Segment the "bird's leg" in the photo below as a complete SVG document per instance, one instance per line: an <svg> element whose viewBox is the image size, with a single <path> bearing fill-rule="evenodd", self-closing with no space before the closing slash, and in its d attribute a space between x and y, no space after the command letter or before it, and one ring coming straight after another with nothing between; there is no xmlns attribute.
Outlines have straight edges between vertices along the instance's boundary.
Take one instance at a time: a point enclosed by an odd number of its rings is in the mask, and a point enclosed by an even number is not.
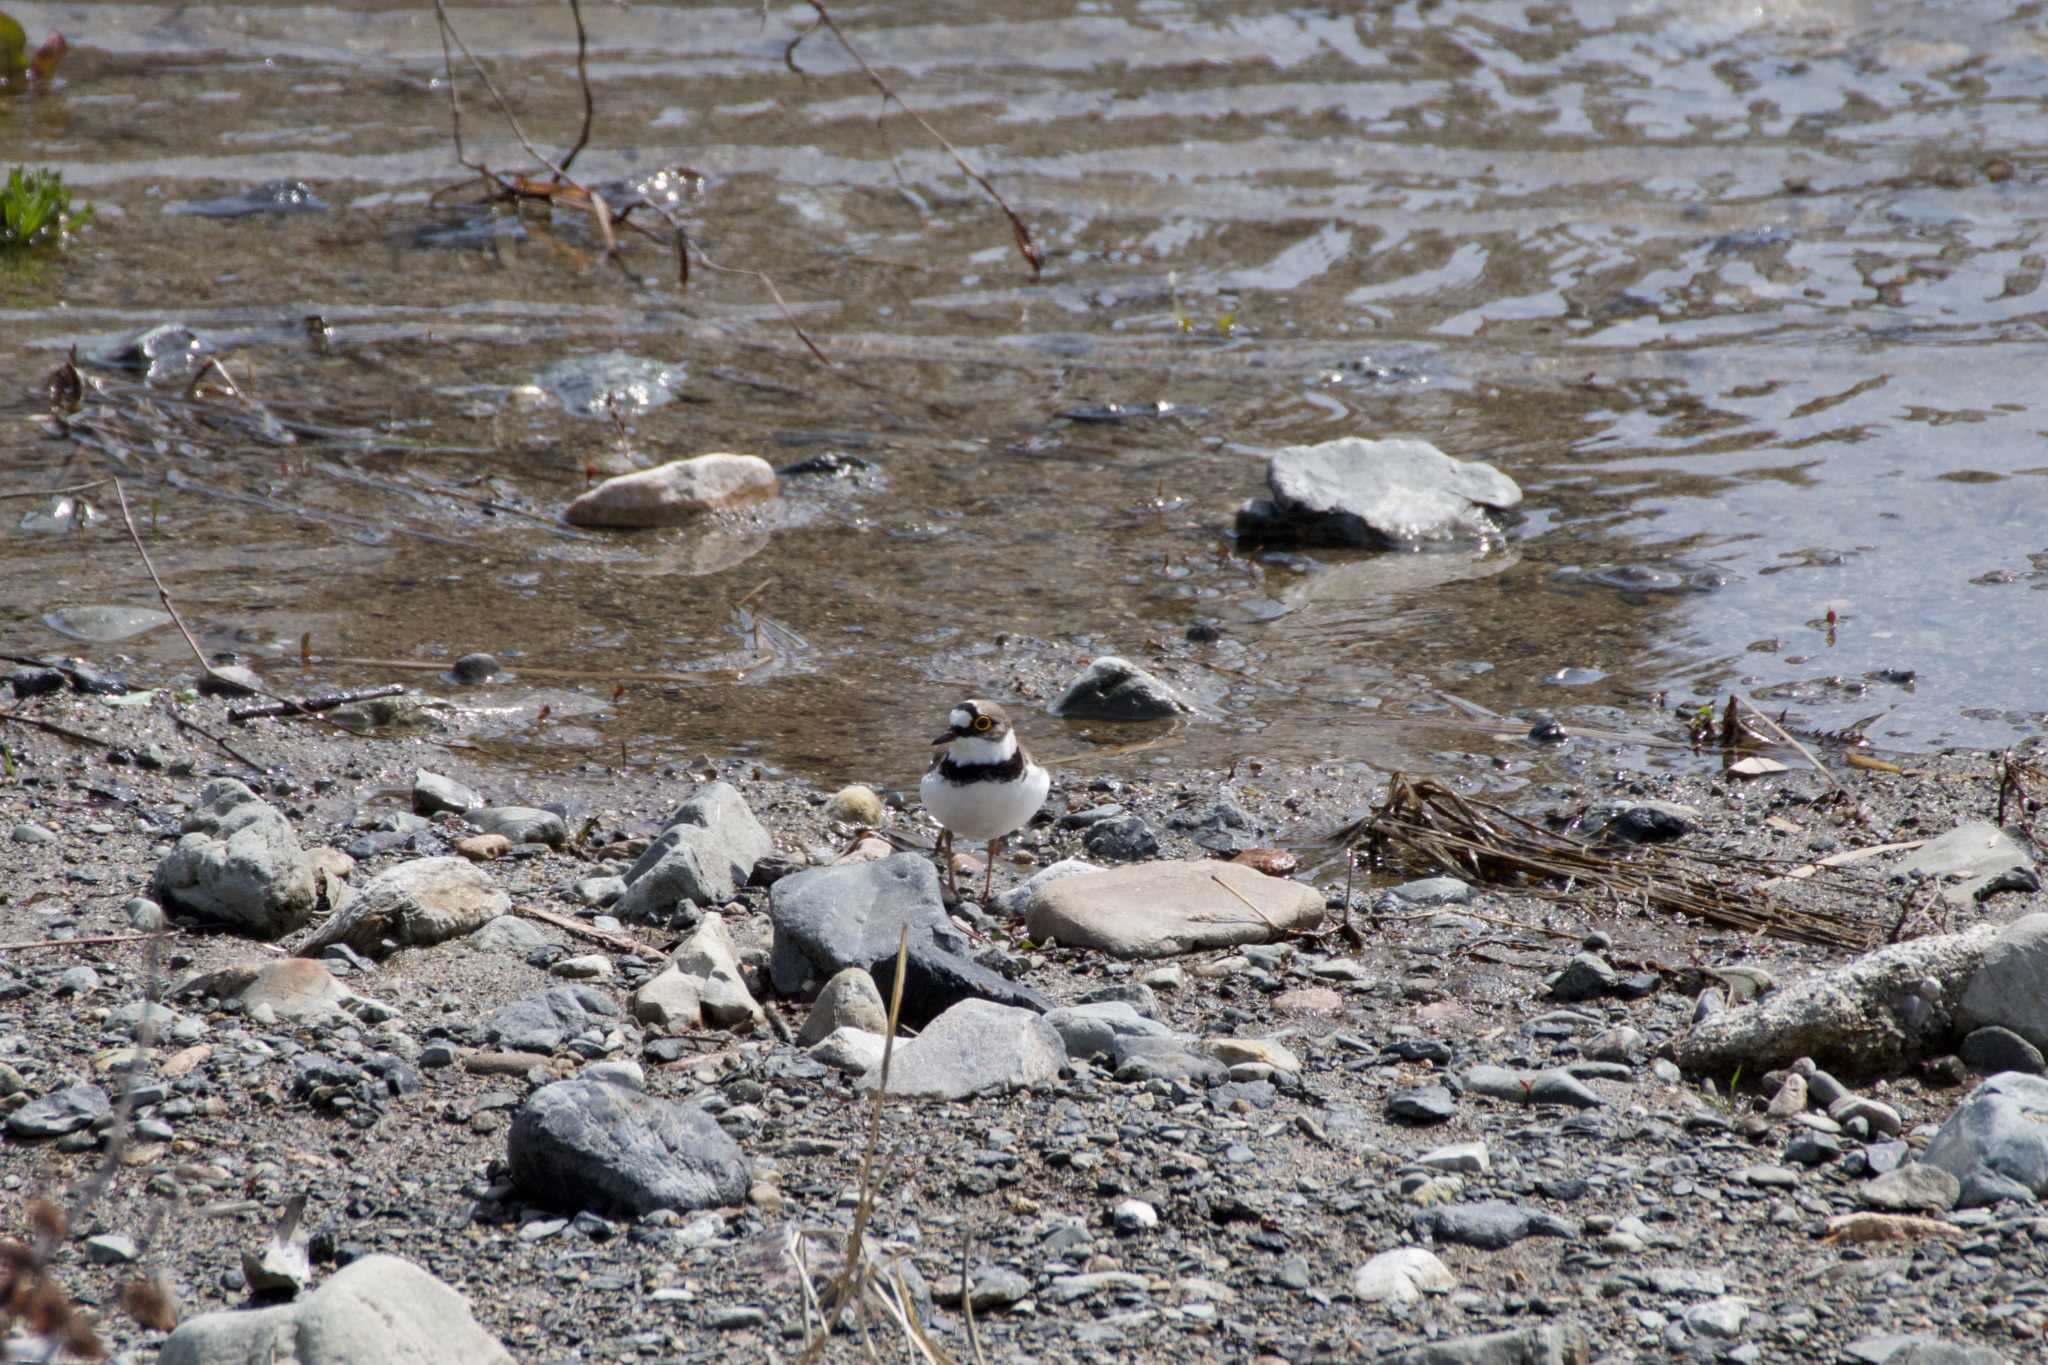
<svg viewBox="0 0 2048 1365"><path fill-rule="evenodd" d="M987 864L982 901L983 908L987 908L992 888L993 870L996 860L1005 840L1005 836L999 836L988 843Z"/></svg>
<svg viewBox="0 0 2048 1365"><path fill-rule="evenodd" d="M952 833L950 829L942 828L937 840L936 849L945 877L947 889L953 900L958 901L957 881L952 856Z"/></svg>

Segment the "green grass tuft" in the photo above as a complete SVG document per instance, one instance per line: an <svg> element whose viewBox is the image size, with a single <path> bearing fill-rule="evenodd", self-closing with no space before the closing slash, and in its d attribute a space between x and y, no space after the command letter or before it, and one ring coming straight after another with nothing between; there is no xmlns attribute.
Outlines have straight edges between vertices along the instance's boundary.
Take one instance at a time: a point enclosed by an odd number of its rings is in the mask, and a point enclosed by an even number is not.
<svg viewBox="0 0 2048 1365"><path fill-rule="evenodd" d="M70 191L64 187L60 173L51 170L14 167L0 193L0 252L9 253L60 243L65 235L83 226L92 216L91 206L72 207Z"/></svg>

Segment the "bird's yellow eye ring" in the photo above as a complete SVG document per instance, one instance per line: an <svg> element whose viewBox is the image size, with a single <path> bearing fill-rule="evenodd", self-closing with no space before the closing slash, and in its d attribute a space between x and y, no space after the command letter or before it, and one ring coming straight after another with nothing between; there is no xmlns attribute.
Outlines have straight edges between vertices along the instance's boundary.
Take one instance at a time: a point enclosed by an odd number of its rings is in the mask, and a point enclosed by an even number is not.
<svg viewBox="0 0 2048 1365"><path fill-rule="evenodd" d="M985 715L976 717L972 723L972 729L978 733L987 731L992 728L993 722L991 718Z"/></svg>

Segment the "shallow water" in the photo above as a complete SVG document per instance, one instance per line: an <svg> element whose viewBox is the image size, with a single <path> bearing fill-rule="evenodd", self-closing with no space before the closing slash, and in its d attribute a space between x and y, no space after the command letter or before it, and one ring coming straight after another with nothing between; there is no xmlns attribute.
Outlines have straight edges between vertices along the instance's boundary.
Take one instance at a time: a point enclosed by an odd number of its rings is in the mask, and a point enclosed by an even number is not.
<svg viewBox="0 0 2048 1365"><path fill-rule="evenodd" d="M1172 747L1085 765L1337 761L1486 771L1539 712L1601 725L1648 700L1706 701L1740 686L1816 732L1864 721L1886 747L1997 746L2042 729L2048 710L2048 459L2040 413L2048 70L2039 6L1864 4L1392 5L1358 16L1267 6L921 6L840 15L861 50L1017 207L1049 259L1034 281L998 212L818 34L783 65L796 9L589 6L595 132L575 171L596 181L682 163L707 177L683 210L697 258L685 293L664 247L634 238L618 268L579 215L486 208L454 160L432 11L410 6L8 4L35 40L59 27L74 44L56 91L0 97L0 161L59 166L99 219L58 264L0 277L1 492L56 487L120 472L147 516L155 559L205 644L274 668L299 654L430 661L488 648L524 672L465 698L521 764L741 750L820 780L908 780L943 709L963 691L1041 702L1090 655L1119 651L1159 668L1199 709ZM1417 435L1510 472L1528 496L1504 549L1485 557L1243 554L1225 532L1273 446L1352 435ZM71 345L89 354L168 319L202 332L252 400L384 440L164 439L93 449L42 434L31 389ZM46 623L68 607L155 604L115 516L75 531L19 529L37 499L0 501L0 635L11 652L85 654L151 677L189 671L175 631L84 645ZM595 472L711 449L757 450L779 465L837 452L869 463L852 477L793 477L783 506L756 521L623 537L547 524ZM580 114L567 9L539 3L451 11L537 141L564 148ZM683 369L679 400L613 423L576 417L529 386L563 356L618 351ZM224 218L191 209L277 179L305 181L325 210ZM479 89L462 85L469 149L497 168L527 168ZM1152 736L1038 719L1025 727L1045 753ZM616 684L620 676L734 667L764 659L744 679ZM328 663L288 688L387 680L390 669ZM834 368L813 361L755 275L765 270ZM1195 620L1220 622L1220 643L1188 643Z"/></svg>

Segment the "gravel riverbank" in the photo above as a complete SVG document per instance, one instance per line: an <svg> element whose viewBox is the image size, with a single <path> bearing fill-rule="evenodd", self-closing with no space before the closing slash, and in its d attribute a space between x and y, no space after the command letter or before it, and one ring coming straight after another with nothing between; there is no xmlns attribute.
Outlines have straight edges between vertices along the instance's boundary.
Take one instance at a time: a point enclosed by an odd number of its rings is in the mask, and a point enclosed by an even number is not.
<svg viewBox="0 0 2048 1365"><path fill-rule="evenodd" d="M514 776L432 731L375 739L230 725L214 700L181 711L266 767L261 774L173 722L163 704L122 709L65 691L22 703L21 713L105 739L109 750L12 724L0 797L0 1205L15 1236L31 1194L64 1198L116 1153L106 1186L55 1248L51 1268L113 1352L148 1361L165 1341L118 1310L123 1282L161 1275L186 1322L165 1359L237 1361L233 1324L201 1316L248 1307L279 1217L303 1195L304 1217L276 1254L305 1253L300 1327L331 1289L434 1324L422 1360L790 1360L814 1330L798 1262L829 1278L859 1204L876 1016L902 924L916 940L891 1102L882 1114L865 1248L924 1318L934 1349L964 1360L1631 1360L2016 1361L2041 1358L2048 1305L2048 1142L1955 1158L1959 1112L1983 1130L2048 1107L2038 1072L2048 1004L2025 1002L2046 909L2022 830L1989 896L1944 898L1942 871L1903 871L1910 847L1818 873L1773 893L1911 946L1996 923L1952 982L1937 963L1874 1005L1902 1037L1896 1065L1863 1075L1819 1057L1686 1073L1687 1040L1861 954L1688 922L1598 893L1561 898L1389 868L1355 883L1350 937L1335 925L1346 877L1332 834L1379 794L1353 771L1188 773L1137 782L1058 774L1046 813L997 873L998 891L1068 857L1134 870L1240 853L1247 868L1297 862L1330 912L1317 928L1279 932L1287 885L1193 871L1248 909L1175 930L1233 940L1178 952L1049 943L1050 890L1003 909L940 911L931 861L878 840L846 854L864 804L714 757L662 769ZM1958 753L1895 772L1841 770L1862 822L1815 772L1559 778L1512 800L1533 821L1609 803L1669 842L1611 845L1620 861L1687 851L1760 898L1759 858L1783 872L1853 848L1931 839L1995 811L1993 756ZM209 894L280 917L225 930L188 912ZM1138 880L1110 916L1125 928L1165 903ZM151 1046L137 1063L135 1029L147 994L163 997ZM885 806L884 830L929 842L912 812ZM877 1350L904 1356L904 1332L876 1318ZM463 1306L384 1257L401 1258L462 1295ZM205 868L192 831L237 853ZM829 1019L808 1020L809 999L830 978ZM875 966L880 992L839 968Z"/></svg>

